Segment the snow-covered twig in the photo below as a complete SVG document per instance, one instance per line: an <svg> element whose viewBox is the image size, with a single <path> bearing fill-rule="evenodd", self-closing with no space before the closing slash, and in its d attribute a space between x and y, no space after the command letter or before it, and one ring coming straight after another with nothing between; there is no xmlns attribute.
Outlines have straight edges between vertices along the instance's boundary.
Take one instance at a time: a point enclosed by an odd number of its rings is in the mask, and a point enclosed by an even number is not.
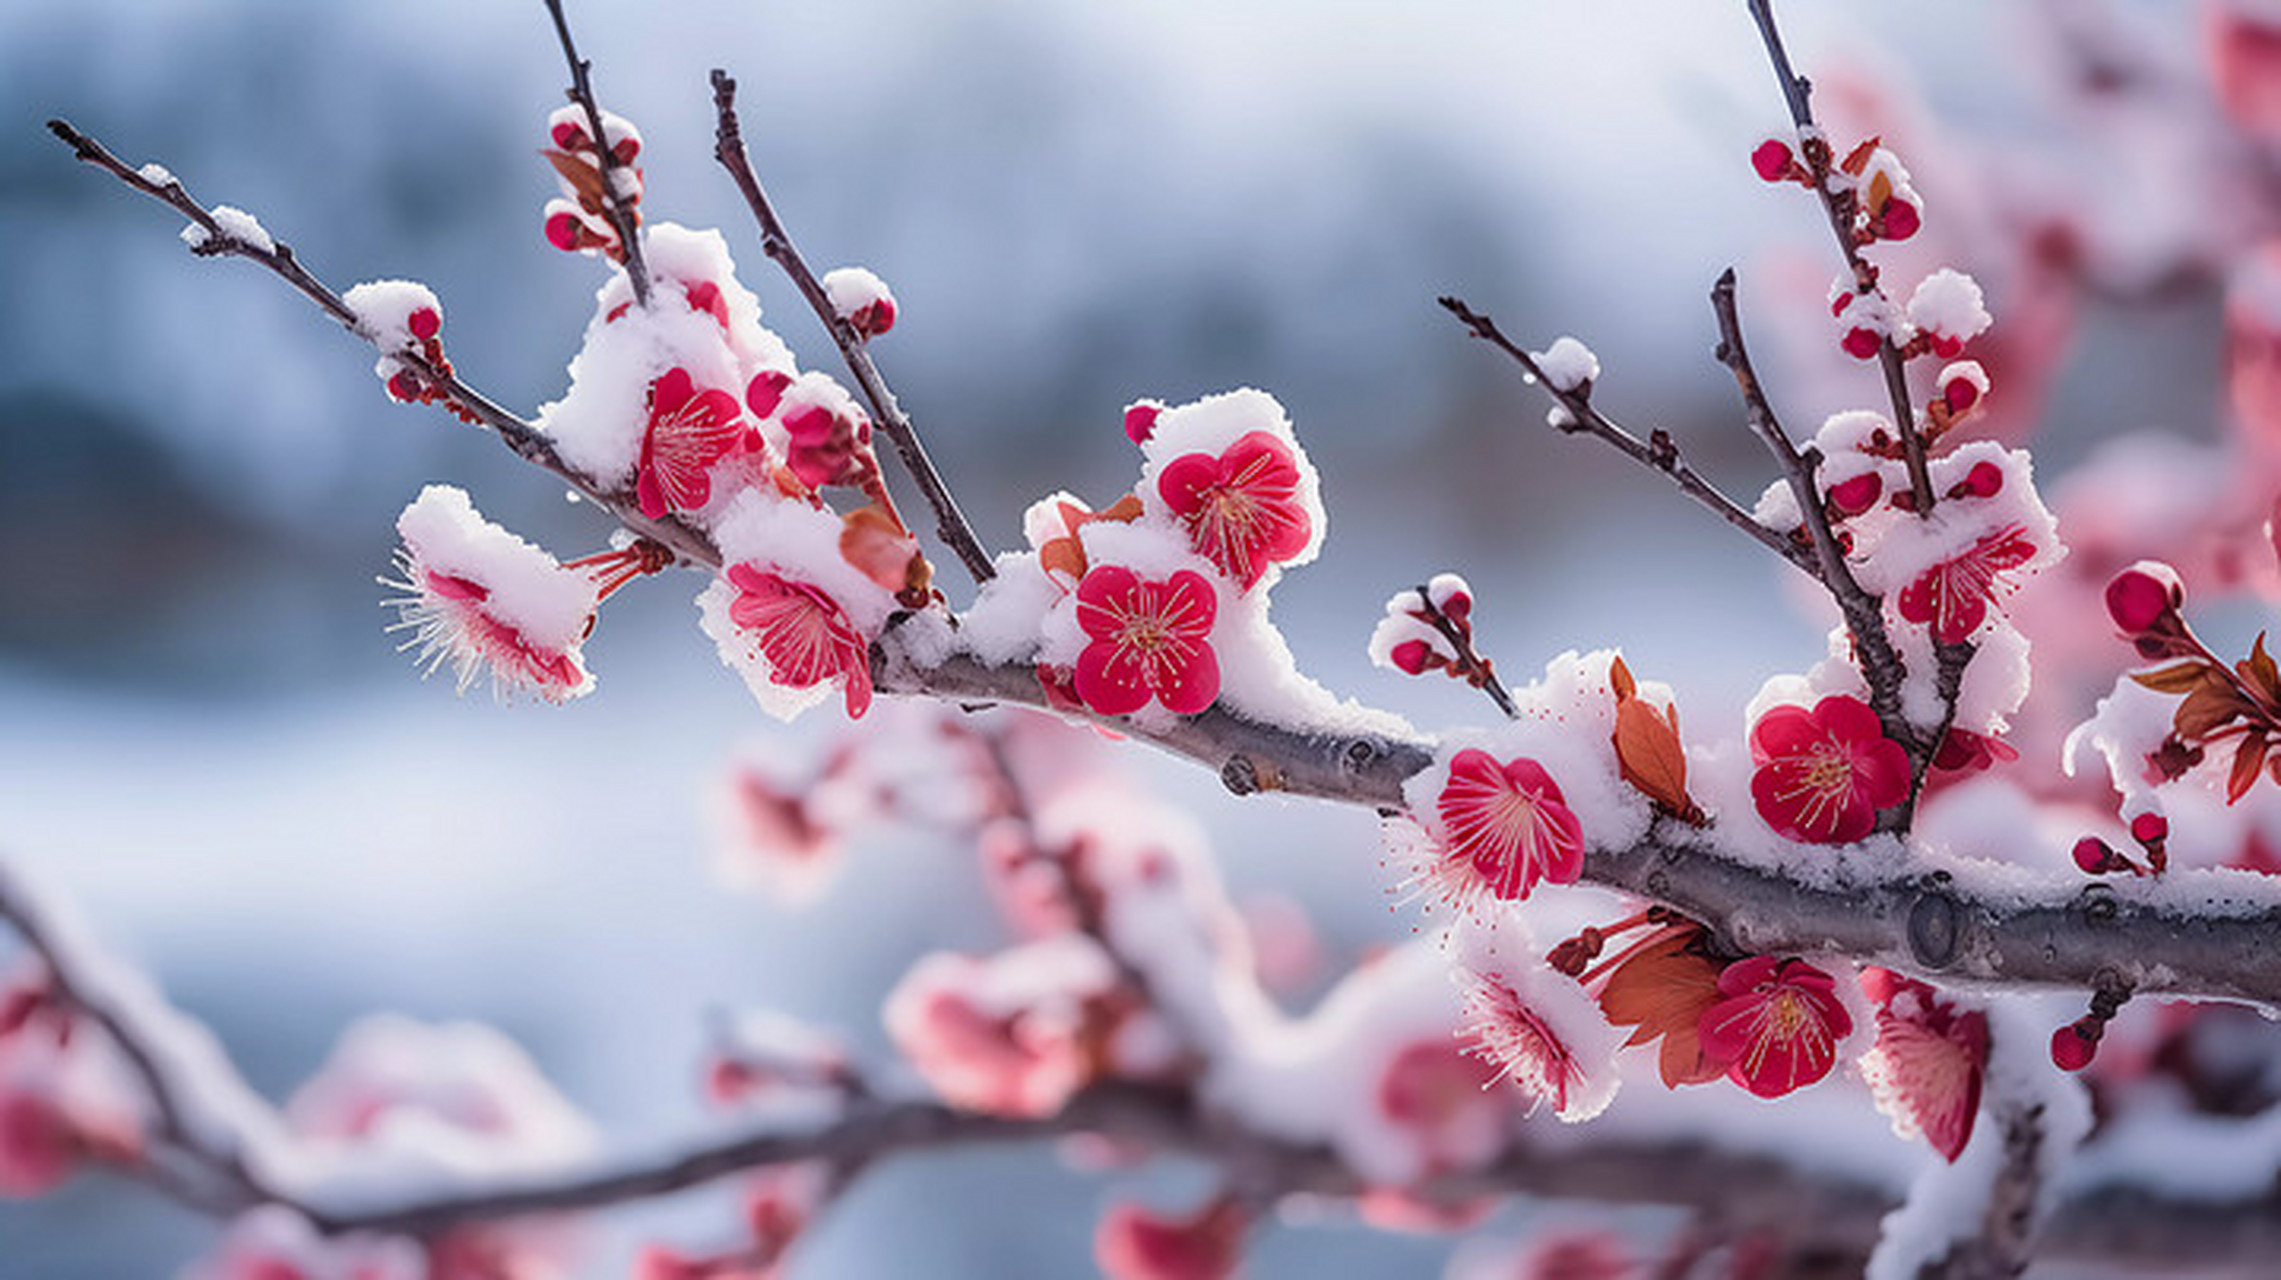
<svg viewBox="0 0 2281 1280"><path fill-rule="evenodd" d="M1909 750L1919 778L1938 743L1926 745L1901 712L1901 686L1906 674L1886 629L1880 602L1858 584L1832 527L1816 478L1819 456L1799 451L1779 423L1748 356L1736 304L1736 275L1730 267L1717 279L1710 296L1720 336L1716 357L1734 375L1750 426L1774 456L1792 493L1813 546L1821 582L1839 607L1855 645L1870 692L1870 702L1889 736Z"/></svg>
<svg viewBox="0 0 2281 1280"><path fill-rule="evenodd" d="M1504 351L1557 402L1564 417L1561 429L1589 433L1640 464L1669 478L1682 492L1817 580L1823 574L1812 554L1790 542L1782 533L1765 526L1682 459L1675 441L1658 428L1645 441L1605 416L1590 402L1588 386L1564 386L1548 378L1534 355L1508 338L1489 316L1473 311L1462 299L1446 296L1437 301L1469 329L1472 335Z"/></svg>
<svg viewBox="0 0 2281 1280"><path fill-rule="evenodd" d="M652 286L641 246L638 218L627 204L617 176L622 165L617 157L591 82L591 61L578 56L561 0L545 1L573 79L566 95L583 110L595 142L604 206L623 253L623 265L637 305L647 307Z"/></svg>
<svg viewBox="0 0 2281 1280"><path fill-rule="evenodd" d="M1814 187L1858 289L1864 291L1874 287L1878 271L1863 257L1853 231L1857 197L1851 189L1833 190L1828 180L1831 157L1827 144L1813 145L1819 134L1810 106L1811 82L1793 70L1771 9L1771 0L1746 0L1780 84L1793 122L1808 145L1802 148L1813 171ZM1930 513L1936 499L1931 484L1922 434L1917 430L1901 352L1888 335L1879 347L1879 361L1904 450L1917 514Z"/></svg>
<svg viewBox="0 0 2281 1280"><path fill-rule="evenodd" d="M386 347L359 327L359 318L340 295L304 267L287 243L271 236L249 215L238 214L226 222L189 195L177 178L153 165L140 170L128 166L99 142L61 119L50 119L46 127L73 150L76 157L107 172L131 188L172 207L190 221L198 234L185 236L200 256L239 256L267 268L385 356L407 365L424 385L441 389L448 405L495 433L516 455L562 479L588 499L609 512L631 531L665 545L686 562L717 566L721 557L708 538L677 517L646 518L633 492L607 492L569 465L538 428L467 385L456 373L431 363L417 345Z"/></svg>
<svg viewBox="0 0 2281 1280"><path fill-rule="evenodd" d="M829 332L878 422L937 517L937 536L955 553L976 583L987 582L996 575L989 554L978 539L928 455L914 427L876 367L864 336L841 314L796 248L757 180L744 145L735 103L736 81L717 68L711 74L717 117L716 158L732 177L757 223L764 252L784 270Z"/></svg>

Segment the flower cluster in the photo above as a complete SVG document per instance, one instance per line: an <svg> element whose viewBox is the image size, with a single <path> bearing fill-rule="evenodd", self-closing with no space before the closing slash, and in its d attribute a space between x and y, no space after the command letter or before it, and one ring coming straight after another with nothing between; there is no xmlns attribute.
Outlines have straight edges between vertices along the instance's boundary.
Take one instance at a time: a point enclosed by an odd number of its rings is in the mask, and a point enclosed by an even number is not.
<svg viewBox="0 0 2281 1280"><path fill-rule="evenodd" d="M110 1043L98 1028L86 1023L39 971L16 974L0 986L0 1198L37 1196L63 1185L81 1166L93 1162L133 1165L143 1158L145 1117Z"/></svg>
<svg viewBox="0 0 2281 1280"><path fill-rule="evenodd" d="M1000 620L1044 638L1035 655L1049 698L1100 715L1201 713L1230 688L1232 668L1261 675L1236 687L1258 697L1261 678L1282 679L1290 660L1266 620L1267 594L1282 570L1313 558L1325 526L1316 477L1279 406L1262 392L1239 391L1172 408L1144 401L1125 411L1125 432L1140 446L1144 468L1137 488L1098 512L1068 494L1055 494L1032 506L1023 521L1033 554L999 561L1002 574L969 616L969 644L987 655Z"/></svg>

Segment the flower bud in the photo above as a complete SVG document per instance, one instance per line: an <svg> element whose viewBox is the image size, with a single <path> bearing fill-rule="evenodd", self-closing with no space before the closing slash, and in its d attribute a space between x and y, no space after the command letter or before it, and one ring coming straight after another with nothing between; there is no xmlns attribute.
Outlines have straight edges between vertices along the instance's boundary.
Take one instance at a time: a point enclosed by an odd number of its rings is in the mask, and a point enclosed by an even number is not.
<svg viewBox="0 0 2281 1280"><path fill-rule="evenodd" d="M2142 560L2120 572L2108 585L2105 595L2106 604L2113 621L2126 635L2137 636L2153 632L2173 619L2183 600L2183 583L2174 569L2158 561Z"/></svg>
<svg viewBox="0 0 2281 1280"><path fill-rule="evenodd" d="M2103 1027L2097 1020L2087 1016L2056 1030L2051 1038L2050 1055L2053 1063L2062 1070L2072 1072L2083 1070L2093 1060Z"/></svg>

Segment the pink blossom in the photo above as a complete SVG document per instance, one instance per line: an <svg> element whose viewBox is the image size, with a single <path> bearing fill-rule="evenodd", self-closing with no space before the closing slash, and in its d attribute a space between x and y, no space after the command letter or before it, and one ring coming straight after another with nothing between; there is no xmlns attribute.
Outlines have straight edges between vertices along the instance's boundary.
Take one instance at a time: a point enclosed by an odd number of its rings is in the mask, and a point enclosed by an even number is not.
<svg viewBox="0 0 2281 1280"><path fill-rule="evenodd" d="M75 1127L58 1102L43 1091L0 1085L0 1197L32 1197L54 1190L70 1178L85 1153Z"/></svg>
<svg viewBox="0 0 2281 1280"><path fill-rule="evenodd" d="M1077 619L1090 640L1075 664L1075 691L1088 708L1102 715L1121 715L1136 712L1153 701L1180 715L1200 713L1217 698L1220 687L1219 664L1208 639L1217 613L1217 599L1210 582L1195 571L1180 570L1166 580L1147 580L1123 566L1103 565L1090 568L1077 589Z"/></svg>
<svg viewBox="0 0 2281 1280"><path fill-rule="evenodd" d="M1095 1259L1104 1275L1113 1280L1223 1280L1236 1274L1250 1217L1233 1198L1220 1198L1187 1217L1158 1214L1132 1203L1114 1204L1102 1218L1095 1235Z"/></svg>
<svg viewBox="0 0 2281 1280"><path fill-rule="evenodd" d="M1530 1007L1520 992L1497 974L1466 973L1462 977L1462 1028L1459 1035L1467 1050L1495 1069L1497 1079L1508 1079L1536 1101L1550 1104L1556 1114L1568 1111L1572 1095L1582 1095L1586 1081L1584 1068L1576 1053L1542 1014Z"/></svg>
<svg viewBox="0 0 2281 1280"><path fill-rule="evenodd" d="M1852 1020L1835 992L1832 977L1798 959L1760 956L1729 965L1718 980L1721 999L1703 1012L1699 1032L1706 1053L1727 1063L1727 1076L1755 1095L1772 1099L1823 1079L1836 1063L1836 1043L1852 1030Z"/></svg>
<svg viewBox="0 0 2281 1280"><path fill-rule="evenodd" d="M1558 785L1537 761L1523 757L1502 763L1485 751L1469 748L1453 756L1437 804L1442 827L1442 858L1426 874L1447 899L1465 904L1487 894L1502 900L1524 900L1540 880L1556 884L1574 883L1580 875L1584 858L1584 838L1580 822L1568 807Z"/></svg>
<svg viewBox="0 0 2281 1280"><path fill-rule="evenodd" d="M851 718L860 718L870 706L872 694L868 644L837 603L819 589L749 564L736 564L727 569L727 579L739 592L729 606L732 624L752 634L758 655L767 662L774 683L801 690L835 679L843 682L846 711Z"/></svg>
<svg viewBox="0 0 2281 1280"><path fill-rule="evenodd" d="M1906 1133L1922 1133L1930 1145L1952 1163L1968 1143L1978 1111L1990 1041L1985 1013L1959 1010L1928 984L1880 969L1869 969L1862 974L1863 989L1878 1005L1875 1046L1862 1060L1863 1075L1879 1107Z"/></svg>
<svg viewBox="0 0 2281 1280"><path fill-rule="evenodd" d="M1987 535L1959 555L1930 567L1898 595L1897 608L1903 620L1929 625L1933 640L1943 644L1963 643L1980 627L1995 596L2013 584L1998 575L2020 568L2035 558L2038 550L2021 526L2013 525Z"/></svg>
<svg viewBox="0 0 2281 1280"><path fill-rule="evenodd" d="M1306 547L1313 533L1312 519L1300 495L1301 476L1290 446L1272 433L1257 430L1238 439L1220 454L1189 453L1166 464L1158 481L1159 493L1188 532L1195 549L1245 588L1255 586L1271 564L1297 557Z"/></svg>
<svg viewBox="0 0 2281 1280"><path fill-rule="evenodd" d="M962 1108L1010 1116L1042 1116L1056 1111L1099 1070L1099 1027L1090 1027L1101 1007L1097 998L1115 978L1095 950L1068 948L1081 945L1066 939L1036 943L980 961L964 956L939 953L920 962L891 994L885 1013L889 1036L943 1099ZM1037 984L1050 970L1055 987L1042 991ZM1072 970L1098 968L1098 974Z"/></svg>
<svg viewBox="0 0 2281 1280"><path fill-rule="evenodd" d="M1840 695L1825 698L1810 711L1790 704L1770 709L1753 728L1750 745L1758 768L1752 779L1752 795L1759 815L1783 838L1810 843L1839 844L1861 840L1873 830L1877 810L1900 803L1908 794L1910 771L1904 748L1885 737L1875 714L1860 700Z"/></svg>
<svg viewBox="0 0 2281 1280"><path fill-rule="evenodd" d="M1497 1153L1513 1113L1508 1092L1487 1088L1498 1079L1498 1069L1444 1036L1407 1045L1389 1061L1377 1085L1376 1099L1380 1112L1411 1135L1423 1151L1428 1169L1449 1170L1471 1167Z"/></svg>
<svg viewBox="0 0 2281 1280"><path fill-rule="evenodd" d="M2212 75L2220 101L2231 116L2247 132L2271 140L2281 136L2281 18L2236 0L2207 5L2206 46Z"/></svg>
<svg viewBox="0 0 2281 1280"><path fill-rule="evenodd" d="M711 499L711 468L740 448L757 448L759 439L744 419L736 396L724 390L697 387L687 369L676 367L654 381L650 391L649 418L637 466L637 494L645 517L659 520L671 513L699 510Z"/></svg>

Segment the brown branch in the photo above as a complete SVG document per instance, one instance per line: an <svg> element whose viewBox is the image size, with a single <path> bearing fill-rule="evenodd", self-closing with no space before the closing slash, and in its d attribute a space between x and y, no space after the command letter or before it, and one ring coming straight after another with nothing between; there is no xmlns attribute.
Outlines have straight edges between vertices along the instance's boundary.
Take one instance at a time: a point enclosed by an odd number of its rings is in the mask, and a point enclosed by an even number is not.
<svg viewBox="0 0 2281 1280"><path fill-rule="evenodd" d="M1532 354L1505 336L1490 317L1475 312L1461 299L1445 296L1437 300L1476 337L1502 350L1550 394L1567 416L1567 431L1589 433L1643 466L1666 476L1684 493L1734 527L1747 534L1802 571L1819 578L1821 570L1812 556L1779 532L1766 527L1683 460L1674 441L1659 429L1646 441L1612 421L1592 405L1586 390L1561 388L1548 379Z"/></svg>
<svg viewBox="0 0 2281 1280"><path fill-rule="evenodd" d="M654 521L644 516L631 490L613 493L570 466L536 425L508 411L461 380L457 374L430 363L415 345L391 349L360 329L357 316L341 296L305 268L285 241L272 237L266 246L231 231L169 174L160 182L125 164L99 142L61 119L50 119L46 127L74 151L75 157L111 174L126 185L175 209L204 233L192 251L202 256L236 256L265 267L377 350L404 363L427 385L442 388L449 402L479 421L522 459L559 477L634 533L663 544L688 563L717 567L721 558L707 536L675 517Z"/></svg>
<svg viewBox="0 0 2281 1280"><path fill-rule="evenodd" d="M711 74L717 118L716 160L726 169L745 200L757 224L765 254L780 265L829 332L876 419L937 517L936 535L955 553L977 585L996 576L991 560L928 455L914 427L883 378L869 352L867 339L832 304L821 284L798 251L754 174L742 137L735 104L736 83L724 70L714 69Z"/></svg>
<svg viewBox="0 0 2281 1280"><path fill-rule="evenodd" d="M1853 190L1832 191L1829 182L1832 151L1813 117L1810 104L1811 82L1794 71L1771 10L1771 0L1747 0L1799 136L1813 186L1854 280L1855 292L1863 295L1877 288L1878 270L1864 258L1853 227L1859 201ZM1936 502L1928 471L1923 438L1916 428L1915 409L1908 390L1902 354L1888 333L1878 349L1882 375L1904 449L1917 515L1928 516Z"/></svg>
<svg viewBox="0 0 2281 1280"><path fill-rule="evenodd" d="M584 110L594 139L606 210L623 252L623 263L636 304L646 309L650 300L651 282L641 246L638 217L626 202L616 180L621 167L616 159L591 82L591 62L578 56L561 0L545 0L564 56L573 78L566 95Z"/></svg>
<svg viewBox="0 0 2281 1280"><path fill-rule="evenodd" d="M1861 587L1852 574L1830 520L1815 474L1822 459L1816 451L1800 452L1779 423L1749 357L1739 318L1735 272L1730 267L1717 279L1710 296L1720 336L1715 358L1734 375L1750 427L1774 456L1798 506L1820 569L1819 579L1838 606L1852 636L1870 692L1870 702L1889 736L1906 748L1920 773L1933 754L1903 714L1901 691L1906 671L1885 627L1881 601Z"/></svg>

